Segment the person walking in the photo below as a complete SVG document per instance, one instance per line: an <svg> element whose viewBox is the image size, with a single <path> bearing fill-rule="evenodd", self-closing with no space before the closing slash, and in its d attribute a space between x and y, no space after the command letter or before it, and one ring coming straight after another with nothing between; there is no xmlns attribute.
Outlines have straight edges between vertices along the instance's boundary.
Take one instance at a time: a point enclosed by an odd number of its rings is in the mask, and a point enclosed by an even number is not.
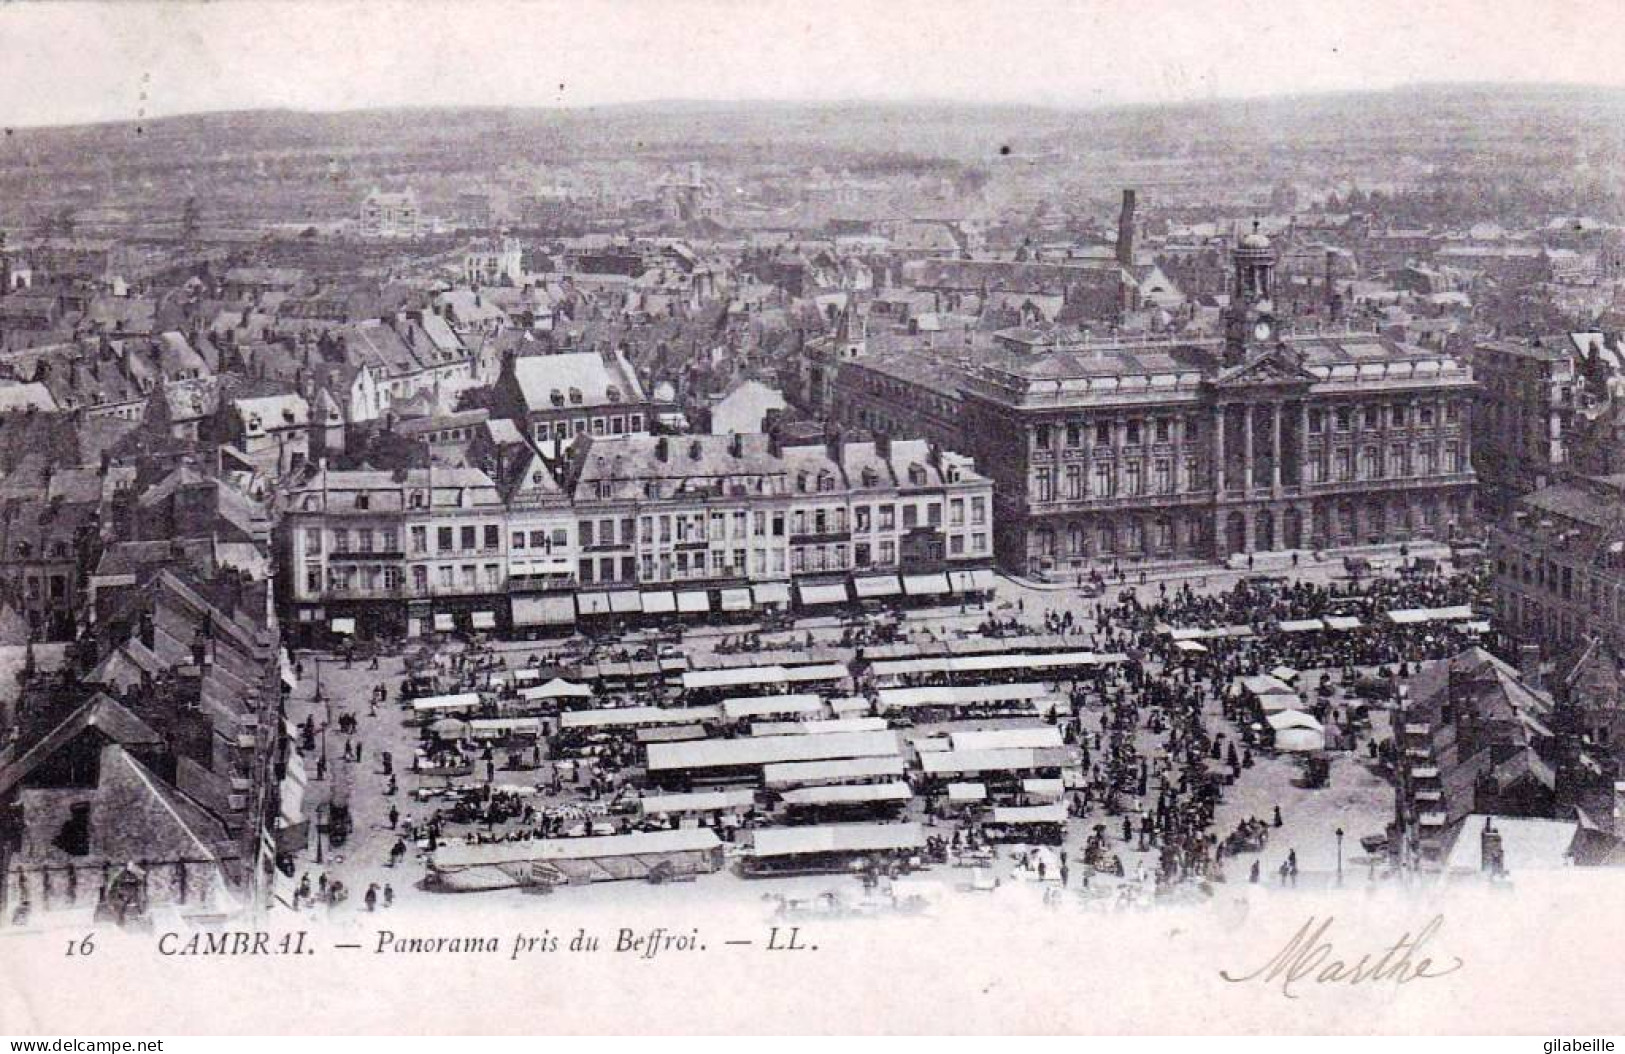
<svg viewBox="0 0 1625 1054"><path fill-rule="evenodd" d="M396 828L399 818L399 812L397 806L391 805L387 815L389 827L392 831Z"/></svg>
<svg viewBox="0 0 1625 1054"><path fill-rule="evenodd" d="M366 909L369 913L375 911L378 898L378 887L375 882L368 887L364 897Z"/></svg>

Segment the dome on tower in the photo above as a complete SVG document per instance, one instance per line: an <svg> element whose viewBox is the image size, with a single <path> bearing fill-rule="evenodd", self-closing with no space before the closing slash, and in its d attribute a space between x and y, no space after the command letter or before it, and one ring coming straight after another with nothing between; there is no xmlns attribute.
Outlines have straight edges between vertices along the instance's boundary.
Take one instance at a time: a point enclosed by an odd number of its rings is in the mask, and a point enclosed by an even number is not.
<svg viewBox="0 0 1625 1054"><path fill-rule="evenodd" d="M1242 249L1261 251L1268 251L1271 247L1271 243L1268 237L1255 230L1242 238L1239 244Z"/></svg>

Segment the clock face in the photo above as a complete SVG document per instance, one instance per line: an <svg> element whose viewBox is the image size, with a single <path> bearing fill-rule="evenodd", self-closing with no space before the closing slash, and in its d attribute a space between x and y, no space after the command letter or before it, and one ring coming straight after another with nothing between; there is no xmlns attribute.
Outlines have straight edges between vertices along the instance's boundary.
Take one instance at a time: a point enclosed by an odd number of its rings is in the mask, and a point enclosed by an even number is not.
<svg viewBox="0 0 1625 1054"><path fill-rule="evenodd" d="M1253 333L1257 340L1262 341L1269 339L1272 332L1272 326L1266 321L1260 321L1254 326Z"/></svg>

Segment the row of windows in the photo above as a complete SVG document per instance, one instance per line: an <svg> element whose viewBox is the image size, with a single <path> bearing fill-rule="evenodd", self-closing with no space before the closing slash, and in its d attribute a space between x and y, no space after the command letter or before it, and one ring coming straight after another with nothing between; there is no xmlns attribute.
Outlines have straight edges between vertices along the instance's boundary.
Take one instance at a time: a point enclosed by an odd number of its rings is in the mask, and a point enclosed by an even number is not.
<svg viewBox="0 0 1625 1054"><path fill-rule="evenodd" d="M1387 417L1390 427L1431 427L1435 425L1437 416L1434 403L1422 403L1414 405L1400 403L1388 406ZM1383 426L1383 406L1370 404L1357 410L1361 428L1376 429ZM1356 419L1356 410L1352 407L1341 407L1332 412L1332 422L1336 431L1345 432L1351 430ZM1327 414L1324 410L1311 409L1308 416L1309 432L1318 434L1325 430ZM1460 404L1456 401L1447 401L1444 405L1444 419L1446 423L1457 423L1460 417Z"/></svg>
<svg viewBox="0 0 1625 1054"><path fill-rule="evenodd" d="M1357 476L1354 452L1351 448L1337 448L1332 453L1329 471L1323 457L1310 457L1306 464L1306 482L1313 483L1432 476L1438 472L1441 463L1432 444L1421 445L1414 449L1406 444L1394 444L1388 447L1386 461L1381 447L1372 444L1361 449ZM1465 473L1468 469L1466 457L1458 443L1452 441L1444 444L1443 471L1450 474Z"/></svg>
<svg viewBox="0 0 1625 1054"><path fill-rule="evenodd" d="M768 512L764 510L676 514L584 520L579 523L580 545L632 545L635 537L644 544L689 542L848 532L849 515L845 505L826 508ZM332 554L399 552L399 535L394 528L309 528L305 529L305 555L318 557L324 550L324 536ZM884 504L858 506L851 517L859 533L895 530L900 517L903 530L944 525L944 502ZM496 524L435 527L436 553L493 552L500 549L502 528ZM568 528L510 531L510 549L548 552L569 546ZM948 526L985 526L989 514L985 497L954 498L945 503ZM429 527L415 524L408 529L411 554L429 553Z"/></svg>
<svg viewBox="0 0 1625 1054"><path fill-rule="evenodd" d="M1169 443L1172 435L1172 418L1155 418L1148 423L1138 419L1097 421L1093 426L1095 446L1113 445L1112 433L1115 425L1122 424L1124 445L1138 446L1148 438L1155 443ZM1041 424L1034 428L1034 442L1038 449L1052 449L1056 443L1063 443L1066 448L1077 448L1083 444L1085 426L1078 423L1067 423L1064 427ZM1201 430L1198 421L1188 418L1179 418L1183 425L1183 440L1188 443L1199 440Z"/></svg>
<svg viewBox="0 0 1625 1054"><path fill-rule="evenodd" d="M545 421L535 423L533 431L537 441L570 439L572 435L583 435L590 434L594 436L617 435L643 432L644 420L641 412L627 415L596 416L589 418L580 417L569 420Z"/></svg>
<svg viewBox="0 0 1625 1054"><path fill-rule="evenodd" d="M1035 502L1056 501L1058 480L1061 486L1060 495L1064 500L1144 495L1148 493L1171 494L1197 487L1200 479L1198 458L1191 456L1184 459L1182 472L1176 476L1172 458L1157 458L1151 462L1149 470L1143 461L1098 461L1093 464L1092 472L1086 475L1083 466L1076 464L1067 465L1060 476L1053 468L1040 469L1035 475L1033 491Z"/></svg>
<svg viewBox="0 0 1625 1054"><path fill-rule="evenodd" d="M1124 446L1138 446L1145 442L1167 443L1173 440L1175 422L1182 424L1182 440L1187 443L1198 442L1202 433L1201 421L1195 417L1149 419L1103 420L1093 423L1094 446L1113 446L1113 432L1120 424ZM1069 423L1063 426L1037 425L1034 430L1034 443L1037 449L1047 450L1063 444L1066 448L1082 447L1087 425ZM1386 417L1392 427L1433 427L1437 416L1434 404L1423 403L1418 405L1394 404L1387 407ZM1384 406L1372 405L1358 409L1361 426L1370 429L1382 427ZM1337 431L1350 431L1356 419L1356 408L1344 407L1331 412L1333 425ZM1327 411L1312 408L1308 416L1309 432L1320 433L1326 429ZM1455 400L1444 403L1444 419L1449 423L1458 422L1461 408Z"/></svg>
<svg viewBox="0 0 1625 1054"><path fill-rule="evenodd" d="M424 565L413 565L410 569L412 590L418 594L427 594L431 588L431 579L436 588L443 590L500 590L504 584L501 565L494 563L480 564L445 565L432 569ZM368 565L338 564L325 568L325 586L327 594L397 593L402 589L403 580L401 568L389 565ZM323 568L320 564L309 564L305 570L305 588L308 595L322 594L324 585Z"/></svg>

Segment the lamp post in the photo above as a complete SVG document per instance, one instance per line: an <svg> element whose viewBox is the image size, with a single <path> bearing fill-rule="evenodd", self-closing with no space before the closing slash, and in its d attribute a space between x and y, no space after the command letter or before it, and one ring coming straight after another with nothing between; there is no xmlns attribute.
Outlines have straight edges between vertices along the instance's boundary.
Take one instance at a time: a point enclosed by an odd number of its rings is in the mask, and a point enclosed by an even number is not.
<svg viewBox="0 0 1625 1054"><path fill-rule="evenodd" d="M1341 827L1338 827L1335 832L1337 844L1337 882L1340 887L1343 883L1343 843L1345 832Z"/></svg>

